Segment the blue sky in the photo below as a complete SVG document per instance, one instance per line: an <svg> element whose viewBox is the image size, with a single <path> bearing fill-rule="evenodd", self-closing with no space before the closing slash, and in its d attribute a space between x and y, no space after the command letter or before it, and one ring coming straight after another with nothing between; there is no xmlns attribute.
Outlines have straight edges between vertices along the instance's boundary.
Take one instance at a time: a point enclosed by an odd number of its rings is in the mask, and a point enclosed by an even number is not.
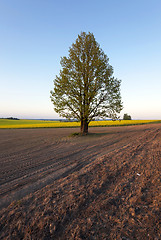
<svg viewBox="0 0 161 240"><path fill-rule="evenodd" d="M124 105L124 109L121 113L121 118L125 112L130 114L133 119L161 119L161 42L161 0L137 0L133 1L127 0L80 0L82 1L70 0L0 0L0 109L0 117L39 118L56 118L59 116L53 111L53 106L50 100L50 92L53 88L53 80L60 70L60 57L64 56L68 56L68 49L82 31L88 32L92 32L103 50L109 58L109 63L114 67L114 76L122 80L121 89L122 100Z"/></svg>

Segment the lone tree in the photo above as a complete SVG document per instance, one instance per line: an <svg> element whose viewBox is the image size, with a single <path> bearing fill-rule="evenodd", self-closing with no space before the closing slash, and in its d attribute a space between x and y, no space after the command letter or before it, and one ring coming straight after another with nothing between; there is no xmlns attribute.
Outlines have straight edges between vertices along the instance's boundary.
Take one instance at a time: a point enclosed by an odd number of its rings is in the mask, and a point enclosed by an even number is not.
<svg viewBox="0 0 161 240"><path fill-rule="evenodd" d="M125 115L124 113L123 120L131 120L131 116L126 113Z"/></svg>
<svg viewBox="0 0 161 240"><path fill-rule="evenodd" d="M51 100L53 103L55 112L59 113L60 116L69 119L76 119L81 122L81 134L88 134L88 125L90 121L100 117L101 118L109 117L112 118L116 117L118 112L119 114L122 109L122 105L120 93L120 85L121 81L113 77L113 70L112 66L108 62L109 60L107 56L100 47L98 43L97 43L93 34L89 32L89 33L82 32L78 37L69 50L69 57L62 57L60 63L62 67L59 74L54 81L54 89L51 93Z"/></svg>

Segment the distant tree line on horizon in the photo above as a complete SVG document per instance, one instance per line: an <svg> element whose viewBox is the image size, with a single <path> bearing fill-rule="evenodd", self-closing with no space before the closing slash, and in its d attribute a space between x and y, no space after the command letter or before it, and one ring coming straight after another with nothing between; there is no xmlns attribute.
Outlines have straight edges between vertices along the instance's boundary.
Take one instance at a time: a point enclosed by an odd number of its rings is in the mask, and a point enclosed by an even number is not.
<svg viewBox="0 0 161 240"><path fill-rule="evenodd" d="M7 117L9 118L0 118L1 119L16 120L20 120L20 119L12 117Z"/></svg>

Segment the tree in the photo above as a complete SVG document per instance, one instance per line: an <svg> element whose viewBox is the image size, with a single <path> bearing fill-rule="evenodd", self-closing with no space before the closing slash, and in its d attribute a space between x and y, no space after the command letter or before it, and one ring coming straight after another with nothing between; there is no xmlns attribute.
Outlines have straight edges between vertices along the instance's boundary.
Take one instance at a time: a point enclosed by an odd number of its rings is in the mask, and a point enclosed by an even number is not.
<svg viewBox="0 0 161 240"><path fill-rule="evenodd" d="M126 113L125 115L124 113L123 120L131 120L131 116Z"/></svg>
<svg viewBox="0 0 161 240"><path fill-rule="evenodd" d="M97 43L93 34L89 32L89 33L82 32L76 40L69 49L69 57L62 57L60 63L62 67L59 74L54 81L54 89L51 93L51 100L53 103L55 112L59 113L60 116L70 119L76 119L81 122L81 132L84 134L88 133L88 126L89 122L97 117L103 118L108 117L114 116L122 110L122 105L120 93L120 87L121 81L113 77L113 69L111 65L108 64L109 60L108 58L100 47L98 43Z"/></svg>

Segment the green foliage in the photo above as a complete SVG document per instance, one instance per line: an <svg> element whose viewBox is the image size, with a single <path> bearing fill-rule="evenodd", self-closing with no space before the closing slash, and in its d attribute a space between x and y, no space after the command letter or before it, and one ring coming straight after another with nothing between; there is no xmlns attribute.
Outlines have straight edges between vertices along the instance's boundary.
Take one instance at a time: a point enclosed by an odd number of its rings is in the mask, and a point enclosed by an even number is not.
<svg viewBox="0 0 161 240"><path fill-rule="evenodd" d="M108 58L100 47L98 43L97 43L93 34L89 32L88 34L82 32L78 37L75 42L69 50L69 57L62 57L60 62L62 67L59 74L54 81L54 89L51 93L51 100L54 105L54 109L61 117L65 117L69 119L76 119L82 122L85 120L88 126L90 121L96 118L103 117L109 117L114 116L122 110L122 105L120 93L120 87L121 81L113 77L113 70L112 66L108 64L109 59Z"/></svg>
<svg viewBox="0 0 161 240"><path fill-rule="evenodd" d="M125 115L124 113L123 120L131 120L131 116L126 113Z"/></svg>

